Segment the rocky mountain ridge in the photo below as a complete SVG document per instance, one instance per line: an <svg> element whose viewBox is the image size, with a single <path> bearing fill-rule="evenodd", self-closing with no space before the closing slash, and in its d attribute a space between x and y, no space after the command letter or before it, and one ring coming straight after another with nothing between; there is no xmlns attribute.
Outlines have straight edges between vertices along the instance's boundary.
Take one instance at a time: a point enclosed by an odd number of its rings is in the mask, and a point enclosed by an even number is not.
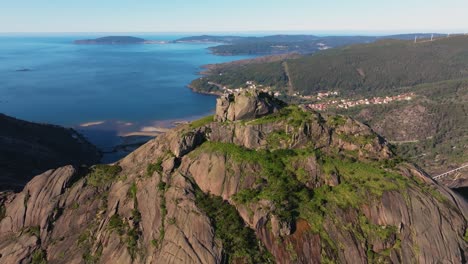
<svg viewBox="0 0 468 264"><path fill-rule="evenodd" d="M428 263L434 262L463 263L467 258L467 204L454 193L434 182L416 167L395 157L386 141L363 124L345 116L325 116L293 106L270 107L275 100L268 94L246 91L218 100L217 117L208 117L177 128L149 142L116 164L94 166L87 171L69 166L49 171L36 177L20 193L1 193L0 225L0 261L7 263L153 263ZM250 107L249 114L225 118L230 109L241 112L242 104Z"/></svg>

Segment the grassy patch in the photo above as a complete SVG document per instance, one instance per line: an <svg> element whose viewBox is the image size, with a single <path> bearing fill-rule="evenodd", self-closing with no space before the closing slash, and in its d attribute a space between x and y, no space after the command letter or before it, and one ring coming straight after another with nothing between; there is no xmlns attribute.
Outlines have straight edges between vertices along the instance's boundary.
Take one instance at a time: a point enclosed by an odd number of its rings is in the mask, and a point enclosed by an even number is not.
<svg viewBox="0 0 468 264"><path fill-rule="evenodd" d="M116 232L120 235L122 235L124 234L128 224L117 214L114 214L110 219L108 224L108 228Z"/></svg>
<svg viewBox="0 0 468 264"><path fill-rule="evenodd" d="M136 199L137 191L137 187L135 182L134 181L128 190L127 195L130 198L135 200Z"/></svg>
<svg viewBox="0 0 468 264"><path fill-rule="evenodd" d="M272 148L279 148L290 142L291 138L285 131L276 131L267 135L267 142L269 147Z"/></svg>
<svg viewBox="0 0 468 264"><path fill-rule="evenodd" d="M37 237L40 238L40 227L38 226L32 226L26 229L26 233Z"/></svg>
<svg viewBox="0 0 468 264"><path fill-rule="evenodd" d="M281 108L278 112L247 122L246 124L251 125L258 125L265 124L282 121L286 121L290 125L297 127L301 126L304 123L311 120L313 118L313 114L307 111L302 110L300 107L293 105Z"/></svg>
<svg viewBox="0 0 468 264"><path fill-rule="evenodd" d="M40 249L37 249L32 253L31 264L47 264L47 260L46 253L44 250Z"/></svg>
<svg viewBox="0 0 468 264"><path fill-rule="evenodd" d="M334 115L326 120L327 125L329 125L331 127L335 127L344 125L346 122L346 118L344 116L338 115Z"/></svg>
<svg viewBox="0 0 468 264"><path fill-rule="evenodd" d="M163 160L164 159L160 158L154 163L152 163L147 166L146 175L149 177L151 177L154 173L155 172L161 173L163 170L162 164Z"/></svg>
<svg viewBox="0 0 468 264"><path fill-rule="evenodd" d="M96 165L91 168L92 170L90 174L88 175L87 180L88 185L96 187L101 187L111 183L112 182L116 179L118 174L122 171L121 167L117 165L111 165L99 164L101 165Z"/></svg>
<svg viewBox="0 0 468 264"><path fill-rule="evenodd" d="M194 129L202 127L213 122L214 120L214 116L212 115L210 115L197 120L191 122L189 126L192 129Z"/></svg>
<svg viewBox="0 0 468 264"><path fill-rule="evenodd" d="M137 209L132 210L133 225L131 228L127 221L117 214L114 214L110 219L108 224L108 228L113 231L114 231L121 237L121 241L124 241L127 246L127 249L133 259L135 259L136 253L138 249L138 241L141 232L138 227L141 220L141 215Z"/></svg>
<svg viewBox="0 0 468 264"><path fill-rule="evenodd" d="M87 251L86 250L82 257L84 261L84 263L89 264L96 264L100 262L100 260L102 253L103 248L102 244L99 244L95 254L92 254L89 248Z"/></svg>

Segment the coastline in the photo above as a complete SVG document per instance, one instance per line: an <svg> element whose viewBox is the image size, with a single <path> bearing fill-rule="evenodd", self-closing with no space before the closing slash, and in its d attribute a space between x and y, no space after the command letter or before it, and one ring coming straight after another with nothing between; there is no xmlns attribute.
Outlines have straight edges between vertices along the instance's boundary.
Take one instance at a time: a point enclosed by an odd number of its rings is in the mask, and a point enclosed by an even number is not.
<svg viewBox="0 0 468 264"><path fill-rule="evenodd" d="M190 84L189 85L185 86L193 92L195 93L214 96L219 96L223 95L223 92L219 91L221 92L212 92L200 90L194 87Z"/></svg>
<svg viewBox="0 0 468 264"><path fill-rule="evenodd" d="M153 120L131 123L131 122L111 120L97 121L91 121L73 126L71 127L80 134L100 150L103 155L101 161L103 163L112 163L118 161L149 141L166 132L176 127L188 124L192 121L199 119L207 115L212 114L212 110L206 114L182 118L163 120Z"/></svg>

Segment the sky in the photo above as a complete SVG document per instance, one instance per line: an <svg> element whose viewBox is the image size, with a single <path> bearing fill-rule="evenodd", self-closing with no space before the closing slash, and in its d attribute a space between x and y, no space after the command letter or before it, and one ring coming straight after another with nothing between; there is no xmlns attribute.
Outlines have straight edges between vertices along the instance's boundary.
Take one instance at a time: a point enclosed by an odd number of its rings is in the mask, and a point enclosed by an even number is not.
<svg viewBox="0 0 468 264"><path fill-rule="evenodd" d="M468 32L468 0L301 0L134 0L0 0L0 33L23 32L203 32L312 32L362 32L402 33L407 32Z"/></svg>

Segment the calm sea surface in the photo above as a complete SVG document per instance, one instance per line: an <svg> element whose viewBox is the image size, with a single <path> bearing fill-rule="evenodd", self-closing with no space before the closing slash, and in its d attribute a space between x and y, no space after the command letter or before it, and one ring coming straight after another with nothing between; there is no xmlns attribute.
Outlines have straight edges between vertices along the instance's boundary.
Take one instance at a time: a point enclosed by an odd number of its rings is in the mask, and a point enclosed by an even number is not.
<svg viewBox="0 0 468 264"><path fill-rule="evenodd" d="M32 37L0 36L0 112L25 120L50 123L67 126L75 126L82 123L104 121L145 123L152 121L181 119L204 115L212 111L215 105L215 97L194 93L185 86L197 77L201 64L218 63L247 58L243 56L222 57L210 54L207 48L211 45L205 44L130 45L74 45L73 40L85 38L93 38L97 36L54 36L50 37L38 36ZM146 39L159 40L172 40L183 36L138 36Z"/></svg>

